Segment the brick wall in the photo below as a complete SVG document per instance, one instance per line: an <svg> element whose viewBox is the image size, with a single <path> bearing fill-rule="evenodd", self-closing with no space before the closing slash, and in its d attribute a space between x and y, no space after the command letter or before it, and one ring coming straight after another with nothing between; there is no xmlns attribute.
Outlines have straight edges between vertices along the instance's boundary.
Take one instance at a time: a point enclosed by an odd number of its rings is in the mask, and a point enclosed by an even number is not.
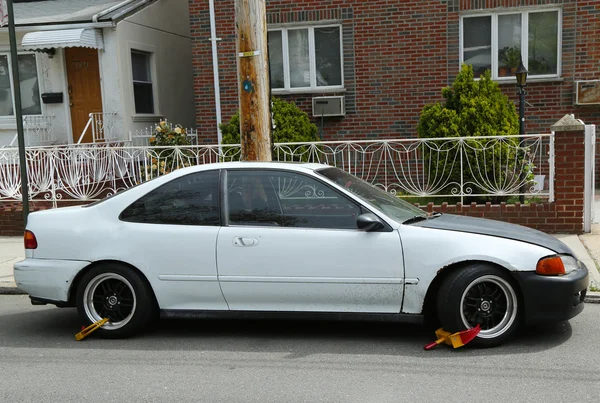
<svg viewBox="0 0 600 403"><path fill-rule="evenodd" d="M546 133L551 125L567 113L572 113L588 124L600 124L600 106L575 106L574 101L574 80L600 79L600 2L576 0L425 0L421 1L397 0L267 0L268 24L333 20L341 22L344 36L344 75L346 92L337 94L347 97L347 116L343 118L324 118L323 123L323 139L361 139L379 137L415 137L419 115L424 105L441 100L441 88L451 84L459 70L459 15L473 10L555 5L562 8L562 72L560 80L529 83L527 87L526 128L527 133ZM205 143L216 143L216 125L211 45L208 0L189 0L193 43L194 82L196 97L196 121ZM218 46L223 121L227 121L238 107L235 51L234 0L216 1L217 36L222 39ZM322 93L279 96L295 102L310 115L312 98ZM501 84L502 91L518 106L518 90L514 83ZM600 173L600 144L597 155L597 172ZM313 122L320 127L321 121L314 117Z"/></svg>
<svg viewBox="0 0 600 403"><path fill-rule="evenodd" d="M566 223L564 218L558 216L556 203L550 203L540 204L534 203L523 205L517 203L513 205L508 205L504 202L499 205L494 205L487 203L484 205L473 203L470 205L462 205L459 203L455 205L448 205L446 202L439 206L435 206L431 203L427 206L420 207L425 211L432 212L437 212L490 219L522 225L543 231L549 233L580 233L583 228L575 228L574 223Z"/></svg>
<svg viewBox="0 0 600 403"><path fill-rule="evenodd" d="M7 202L3 203L0 203L0 236L22 236L24 229L23 213L22 204L19 202ZM51 203L43 202L34 202L30 204L30 212L44 210L51 207Z"/></svg>
<svg viewBox="0 0 600 403"><path fill-rule="evenodd" d="M503 203L496 205L489 203L478 205L474 203L467 205L449 205L445 203L435 207L432 202L427 206L420 207L425 211L446 213L498 220L522 225L550 233L573 233L577 234L583 232L584 207L584 170L585 166L584 153L584 131L555 131L555 201L551 203L522 205L518 203L511 205Z"/></svg>

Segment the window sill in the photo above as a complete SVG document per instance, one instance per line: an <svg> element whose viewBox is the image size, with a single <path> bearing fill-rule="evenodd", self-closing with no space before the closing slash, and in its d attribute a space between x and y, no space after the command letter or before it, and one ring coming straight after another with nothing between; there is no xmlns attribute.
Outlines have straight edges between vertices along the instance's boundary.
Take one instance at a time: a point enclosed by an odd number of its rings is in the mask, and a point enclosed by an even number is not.
<svg viewBox="0 0 600 403"><path fill-rule="evenodd" d="M158 122L164 118L164 116L162 115L132 115L131 118L133 122L150 122L154 123Z"/></svg>
<svg viewBox="0 0 600 403"><path fill-rule="evenodd" d="M344 88L325 88L321 89L315 88L307 88L303 89L272 89L271 91L273 95L284 95L307 94L321 94L325 93L327 94L342 93L346 93L347 90Z"/></svg>
<svg viewBox="0 0 600 403"><path fill-rule="evenodd" d="M562 82L566 81L563 78L559 77L547 77L543 78L528 78L526 84L545 83ZM511 79L513 80L494 80L500 85L505 85L509 84L511 85L515 85L517 84L516 79Z"/></svg>

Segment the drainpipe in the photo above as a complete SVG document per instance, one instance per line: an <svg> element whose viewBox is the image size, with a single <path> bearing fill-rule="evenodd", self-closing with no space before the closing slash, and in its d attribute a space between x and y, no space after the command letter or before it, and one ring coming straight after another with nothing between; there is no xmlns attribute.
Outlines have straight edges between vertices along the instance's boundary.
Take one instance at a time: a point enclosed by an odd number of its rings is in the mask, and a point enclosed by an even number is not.
<svg viewBox="0 0 600 403"><path fill-rule="evenodd" d="M212 51L213 73L214 82L215 100L215 105L217 128L218 144L221 145L222 141L222 134L219 126L222 122L221 113L220 94L218 61L217 44L221 39L216 37L216 26L215 19L214 0L209 0L210 12L211 38L209 39L212 44Z"/></svg>
<svg viewBox="0 0 600 403"><path fill-rule="evenodd" d="M93 14L92 20L94 23L98 22L98 19L103 16L126 5L137 0L126 0L113 6L94 15Z"/></svg>

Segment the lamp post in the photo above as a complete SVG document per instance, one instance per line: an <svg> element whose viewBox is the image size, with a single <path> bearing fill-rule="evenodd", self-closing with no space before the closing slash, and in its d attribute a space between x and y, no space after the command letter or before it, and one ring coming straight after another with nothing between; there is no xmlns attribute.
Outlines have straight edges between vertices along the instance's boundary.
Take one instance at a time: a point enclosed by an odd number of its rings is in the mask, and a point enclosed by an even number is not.
<svg viewBox="0 0 600 403"><path fill-rule="evenodd" d="M515 73L516 80L519 87L519 94L520 98L519 107L519 119L520 123L519 130L521 135L525 135L525 88L528 72L528 70L524 67L522 59ZM523 185L524 180L523 175L523 169L521 169L520 176L520 181ZM523 194L521 194L519 197L520 202L523 203L525 198ZM524 185L520 187L521 193L523 193L524 189Z"/></svg>
<svg viewBox="0 0 600 403"><path fill-rule="evenodd" d="M17 48L14 13L13 6L13 0L2 1L0 21L0 27L7 23L8 24L10 55L12 72L15 116L18 142L19 167L20 166L21 185L24 225L26 228L29 211L29 201L28 184L24 134L23 127L22 108Z"/></svg>
<svg viewBox="0 0 600 403"><path fill-rule="evenodd" d="M524 117L525 109L525 88L528 72L528 70L524 67L522 59L515 73L516 80L519 87L520 102L519 107L520 129L520 134L525 134L525 115Z"/></svg>

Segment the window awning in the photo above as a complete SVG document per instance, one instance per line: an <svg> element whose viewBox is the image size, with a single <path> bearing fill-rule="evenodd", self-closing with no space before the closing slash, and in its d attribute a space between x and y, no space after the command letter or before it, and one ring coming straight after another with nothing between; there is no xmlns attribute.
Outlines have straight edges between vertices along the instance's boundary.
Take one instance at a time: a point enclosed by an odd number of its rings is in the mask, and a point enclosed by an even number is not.
<svg viewBox="0 0 600 403"><path fill-rule="evenodd" d="M103 40L101 31L99 29L87 28L79 29L36 31L25 34L22 40L22 46L24 50L40 51L45 49L75 47L83 47L103 49Z"/></svg>

